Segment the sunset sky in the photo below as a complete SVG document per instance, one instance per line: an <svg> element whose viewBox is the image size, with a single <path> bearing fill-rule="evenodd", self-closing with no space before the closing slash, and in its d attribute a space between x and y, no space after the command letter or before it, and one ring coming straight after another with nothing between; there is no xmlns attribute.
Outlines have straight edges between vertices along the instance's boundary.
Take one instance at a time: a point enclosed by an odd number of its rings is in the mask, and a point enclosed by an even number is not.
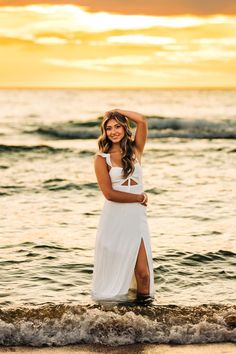
<svg viewBox="0 0 236 354"><path fill-rule="evenodd" d="M123 1L84 0L74 1L33 1L29 0L17 1L0 1L0 87L236 87L236 1L200 0L179 0Z"/></svg>

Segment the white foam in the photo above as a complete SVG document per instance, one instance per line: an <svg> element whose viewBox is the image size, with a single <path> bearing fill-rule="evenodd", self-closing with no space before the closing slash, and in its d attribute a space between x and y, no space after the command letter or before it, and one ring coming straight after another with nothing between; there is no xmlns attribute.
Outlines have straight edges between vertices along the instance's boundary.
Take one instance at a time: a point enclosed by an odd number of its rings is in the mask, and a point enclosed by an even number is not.
<svg viewBox="0 0 236 354"><path fill-rule="evenodd" d="M171 343L179 344L202 343L227 342L236 342L236 328L228 328L222 316L215 316L215 322L211 323L204 319L196 324L189 322L182 325L168 324L155 318L154 320L140 314L129 311L124 314L118 314L111 311L102 311L98 308L88 309L82 314L76 314L69 311L66 311L61 318L45 318L43 321L38 319L16 321L10 324L0 320L0 345L58 346L81 343L97 343L114 346L128 344L149 342L147 343ZM174 317L171 321L174 322Z"/></svg>

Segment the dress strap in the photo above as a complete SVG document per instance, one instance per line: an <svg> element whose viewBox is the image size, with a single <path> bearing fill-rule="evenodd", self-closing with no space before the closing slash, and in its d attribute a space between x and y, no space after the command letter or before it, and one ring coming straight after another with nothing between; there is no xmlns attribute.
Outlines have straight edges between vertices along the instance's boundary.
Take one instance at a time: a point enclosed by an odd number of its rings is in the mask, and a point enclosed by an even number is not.
<svg viewBox="0 0 236 354"><path fill-rule="evenodd" d="M108 152L106 160L109 166L112 167L112 164L110 155Z"/></svg>
<svg viewBox="0 0 236 354"><path fill-rule="evenodd" d="M99 155L105 158L106 160L106 162L111 168L112 166L110 155L109 153L97 152L97 155Z"/></svg>

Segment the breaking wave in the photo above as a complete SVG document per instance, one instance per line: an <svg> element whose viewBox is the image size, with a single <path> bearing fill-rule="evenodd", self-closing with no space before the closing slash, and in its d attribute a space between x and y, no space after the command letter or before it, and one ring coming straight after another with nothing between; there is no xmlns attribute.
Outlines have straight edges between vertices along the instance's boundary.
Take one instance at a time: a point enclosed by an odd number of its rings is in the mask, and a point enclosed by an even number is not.
<svg viewBox="0 0 236 354"><path fill-rule="evenodd" d="M87 343L97 343L114 346L137 343L163 343L180 344L226 342L236 342L236 306L230 305L219 305L215 304L194 306L160 305L135 306L125 305L119 305L113 306L97 304L86 305L54 304L46 304L34 307L4 308L0 309L0 344L6 346L18 345L37 346L62 346L70 344Z"/></svg>
<svg viewBox="0 0 236 354"><path fill-rule="evenodd" d="M3 153L8 152L6 153L13 152L30 152L51 153L55 153L65 151L70 151L70 149L66 148L56 148L46 145L11 145L1 144L0 147L0 153Z"/></svg>
<svg viewBox="0 0 236 354"><path fill-rule="evenodd" d="M149 134L148 134L149 138L168 138L173 137L191 139L236 139L236 122L234 121L213 122L202 119L189 120L181 118L152 117L148 117ZM99 124L100 126L100 119L96 121L82 122L73 122L71 121L63 124L51 126L42 126L34 130L26 133L38 134L57 139L96 139L100 134Z"/></svg>

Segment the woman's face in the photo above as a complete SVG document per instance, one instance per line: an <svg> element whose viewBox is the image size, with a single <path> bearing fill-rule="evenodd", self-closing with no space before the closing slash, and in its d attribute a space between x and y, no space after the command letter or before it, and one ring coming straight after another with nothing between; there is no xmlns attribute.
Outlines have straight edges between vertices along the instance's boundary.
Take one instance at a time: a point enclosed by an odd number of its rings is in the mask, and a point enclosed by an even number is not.
<svg viewBox="0 0 236 354"><path fill-rule="evenodd" d="M106 127L106 132L108 139L110 139L112 143L117 143L121 141L125 134L125 131L123 127L119 122L114 119L111 119L107 122Z"/></svg>

